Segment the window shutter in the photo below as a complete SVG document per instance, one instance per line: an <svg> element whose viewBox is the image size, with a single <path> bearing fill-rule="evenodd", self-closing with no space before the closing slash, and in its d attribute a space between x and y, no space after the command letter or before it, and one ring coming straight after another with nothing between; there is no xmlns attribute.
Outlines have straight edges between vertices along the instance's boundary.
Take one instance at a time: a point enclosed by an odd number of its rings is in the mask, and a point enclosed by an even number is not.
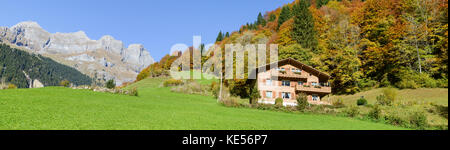
<svg viewBox="0 0 450 150"><path fill-rule="evenodd" d="M295 93L291 93L291 99L295 99Z"/></svg>
<svg viewBox="0 0 450 150"><path fill-rule="evenodd" d="M277 81L279 82L279 86L282 86L282 81Z"/></svg>
<svg viewBox="0 0 450 150"><path fill-rule="evenodd" d="M266 91L263 91L263 98L267 97L266 96Z"/></svg>
<svg viewBox="0 0 450 150"><path fill-rule="evenodd" d="M263 83L265 86L266 80L266 79L263 79Z"/></svg>

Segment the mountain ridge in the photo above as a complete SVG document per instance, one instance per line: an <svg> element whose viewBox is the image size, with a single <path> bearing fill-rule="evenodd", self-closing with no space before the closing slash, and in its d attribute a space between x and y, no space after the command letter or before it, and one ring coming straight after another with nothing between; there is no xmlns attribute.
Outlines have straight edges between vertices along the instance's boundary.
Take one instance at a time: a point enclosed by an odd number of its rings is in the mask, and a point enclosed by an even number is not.
<svg viewBox="0 0 450 150"><path fill-rule="evenodd" d="M154 60L149 51L141 44L131 44L126 47L122 41L116 39L110 35L105 35L97 40L93 40L88 37L85 32L81 30L76 32L66 33L58 32L54 33L50 33L42 28L37 22L31 21L24 21L10 27L0 27L0 41L28 49L30 52L43 55L51 58L56 61L75 68L85 74L97 79L96 81L101 83L110 79L115 79L118 85L134 80L138 73L143 69L154 62Z"/></svg>

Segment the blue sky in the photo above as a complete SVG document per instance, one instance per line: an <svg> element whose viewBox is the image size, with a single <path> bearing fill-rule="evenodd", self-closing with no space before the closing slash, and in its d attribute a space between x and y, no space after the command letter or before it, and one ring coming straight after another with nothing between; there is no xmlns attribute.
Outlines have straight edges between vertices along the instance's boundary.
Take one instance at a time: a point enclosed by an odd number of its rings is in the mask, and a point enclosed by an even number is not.
<svg viewBox="0 0 450 150"><path fill-rule="evenodd" d="M183 43L187 45L192 45L192 36L197 35L202 36L202 43L210 43L214 42L217 35L220 30L227 32L238 30L240 26L246 23L255 21L259 12L264 12L273 10L285 4L292 2L294 0L175 0L75 0L2 0L0 12L0 26L11 26L22 21L36 21L46 30L52 33L59 32L75 32L81 30L85 31L89 38L96 40L105 35L111 35L116 39L123 41L126 46L133 43L141 43L148 49L153 57L157 60L169 53L172 45L179 43Z"/></svg>

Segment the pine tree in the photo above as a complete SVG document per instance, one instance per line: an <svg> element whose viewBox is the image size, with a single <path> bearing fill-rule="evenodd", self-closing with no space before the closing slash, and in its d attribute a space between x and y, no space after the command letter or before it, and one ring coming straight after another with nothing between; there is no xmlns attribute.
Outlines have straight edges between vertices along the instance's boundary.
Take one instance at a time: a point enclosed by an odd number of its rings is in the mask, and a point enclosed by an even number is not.
<svg viewBox="0 0 450 150"><path fill-rule="evenodd" d="M259 12L257 19L256 26L260 25L264 27L266 25L266 21L262 14L260 13Z"/></svg>
<svg viewBox="0 0 450 150"><path fill-rule="evenodd" d="M221 31L220 31L216 39L216 42L219 42L223 40L223 35Z"/></svg>
<svg viewBox="0 0 450 150"><path fill-rule="evenodd" d="M294 16L294 21L292 35L292 39L296 41L298 43L304 48L309 48L313 50L313 51L317 50L318 42L316 36L316 32L314 28L314 22L313 17L311 13L308 8L310 4L305 1L306 0L301 0L300 2L295 4L292 9Z"/></svg>
<svg viewBox="0 0 450 150"><path fill-rule="evenodd" d="M271 13L269 17L268 21L271 22L276 20L276 15L273 13Z"/></svg>
<svg viewBox="0 0 450 150"><path fill-rule="evenodd" d="M225 37L227 38L231 37L230 36L229 32L226 32Z"/></svg>
<svg viewBox="0 0 450 150"><path fill-rule="evenodd" d="M278 20L278 27L279 27L286 21L292 17L291 10L289 6L283 6L279 17Z"/></svg>
<svg viewBox="0 0 450 150"><path fill-rule="evenodd" d="M316 0L316 6L317 8L321 8L322 6L327 4L329 1L330 0Z"/></svg>

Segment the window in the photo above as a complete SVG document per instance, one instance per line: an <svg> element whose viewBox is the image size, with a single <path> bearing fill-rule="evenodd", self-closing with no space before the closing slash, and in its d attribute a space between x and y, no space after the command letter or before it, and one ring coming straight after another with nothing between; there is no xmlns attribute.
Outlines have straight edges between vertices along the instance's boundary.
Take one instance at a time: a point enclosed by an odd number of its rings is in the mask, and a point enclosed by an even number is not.
<svg viewBox="0 0 450 150"><path fill-rule="evenodd" d="M311 85L313 86L317 86L317 82L312 82Z"/></svg>
<svg viewBox="0 0 450 150"><path fill-rule="evenodd" d="M277 68L278 71L285 71L285 68Z"/></svg>
<svg viewBox="0 0 450 150"><path fill-rule="evenodd" d="M266 98L272 98L272 91L266 91Z"/></svg>
<svg viewBox="0 0 450 150"><path fill-rule="evenodd" d="M266 85L272 85L272 80L270 79L266 79Z"/></svg>
<svg viewBox="0 0 450 150"><path fill-rule="evenodd" d="M290 99L291 97L291 93L287 92L282 92L282 98L285 99Z"/></svg>
<svg viewBox="0 0 450 150"><path fill-rule="evenodd" d="M299 69L295 68L291 68L291 71L295 73L300 73L302 71Z"/></svg>
<svg viewBox="0 0 450 150"><path fill-rule="evenodd" d="M302 86L303 85L303 81L298 81L298 85Z"/></svg>
<svg viewBox="0 0 450 150"><path fill-rule="evenodd" d="M312 97L313 102L314 101L318 101L320 99L318 95L317 94L313 94Z"/></svg>
<svg viewBox="0 0 450 150"><path fill-rule="evenodd" d="M290 86L290 81L286 80L283 80L282 82L282 86Z"/></svg>

